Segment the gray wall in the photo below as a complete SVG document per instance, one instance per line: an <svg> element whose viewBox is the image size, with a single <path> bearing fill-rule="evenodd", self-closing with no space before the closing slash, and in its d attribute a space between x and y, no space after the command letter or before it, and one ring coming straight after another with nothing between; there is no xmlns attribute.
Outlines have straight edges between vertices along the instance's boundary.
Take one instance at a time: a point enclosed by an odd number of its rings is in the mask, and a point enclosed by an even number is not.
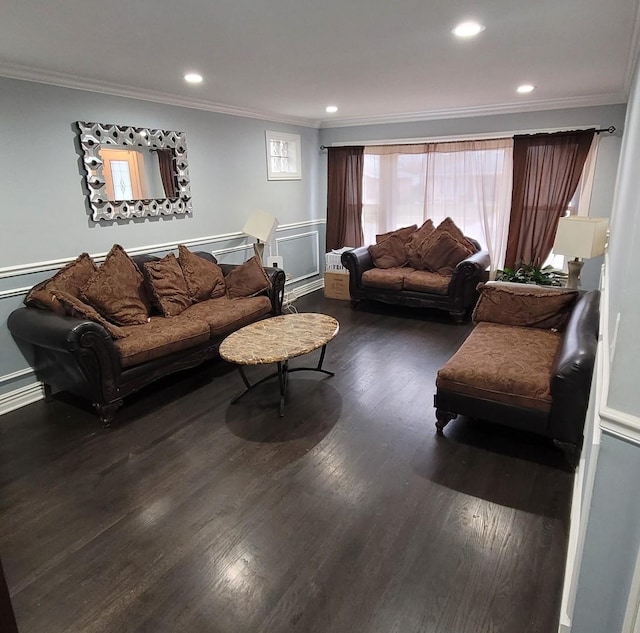
<svg viewBox="0 0 640 633"><path fill-rule="evenodd" d="M29 366L15 346L5 325L8 314L21 304L26 288L55 273L55 266L44 272L32 272L31 265L54 260L70 260L85 250L93 255L107 252L115 242L128 249L149 249L158 254L167 252L154 245L170 244L239 232L252 212L259 209L275 215L283 225L295 225L276 234L279 252L284 258L285 268L294 280L290 287L320 279L323 257L325 207L318 184L320 169L319 130L309 128L166 105L34 83L0 78L0 183L3 225L0 241L0 396L33 383L33 375L13 376ZM182 131L186 133L193 202L192 215L95 223L90 218L82 188L82 174L76 149L73 123L78 120ZM266 173L265 130L301 134L302 179L298 181L268 181ZM240 262L252 254L249 238L203 241L195 248L219 252L221 261Z"/></svg>
<svg viewBox="0 0 640 633"><path fill-rule="evenodd" d="M599 128L616 127L618 131L613 135L605 134L601 136L592 197L591 215L599 217L609 217L612 209L613 194L625 114L625 105L556 110L464 118L446 119L415 122L322 129L320 136L321 144L329 146L333 144L378 141L398 139L433 138L448 136L483 134L530 131L578 126L595 126ZM595 258L586 262L582 274L582 286L586 289L598 287L602 258Z"/></svg>

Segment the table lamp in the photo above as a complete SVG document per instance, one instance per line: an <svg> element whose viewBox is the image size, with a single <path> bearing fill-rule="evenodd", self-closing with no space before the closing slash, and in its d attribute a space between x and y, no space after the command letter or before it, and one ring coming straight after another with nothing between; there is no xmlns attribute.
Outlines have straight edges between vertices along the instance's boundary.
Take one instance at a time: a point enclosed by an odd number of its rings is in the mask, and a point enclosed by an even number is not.
<svg viewBox="0 0 640 633"><path fill-rule="evenodd" d="M277 227L279 223L276 217L262 211L255 211L249 218L242 229L244 233L256 239L254 246L254 252L263 263L264 244L272 239Z"/></svg>
<svg viewBox="0 0 640 633"><path fill-rule="evenodd" d="M577 216L569 216L560 218L553 248L554 253L573 258L567 261L569 275L566 282L566 287L574 289L578 288L580 284L580 275L584 260L604 254L607 239L608 219L604 218L593 218Z"/></svg>

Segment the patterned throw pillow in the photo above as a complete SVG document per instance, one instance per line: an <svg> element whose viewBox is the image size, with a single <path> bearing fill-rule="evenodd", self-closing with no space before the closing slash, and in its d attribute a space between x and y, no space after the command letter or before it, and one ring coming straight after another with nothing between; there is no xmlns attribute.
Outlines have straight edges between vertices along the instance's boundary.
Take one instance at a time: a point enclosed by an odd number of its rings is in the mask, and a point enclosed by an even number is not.
<svg viewBox="0 0 640 633"><path fill-rule="evenodd" d="M52 277L34 286L24 299L25 305L50 310L62 315L66 314L65 308L57 298L57 291L62 291L74 297L79 297L81 289L96 271L97 267L91 258L87 253L83 253L60 270Z"/></svg>
<svg viewBox="0 0 640 633"><path fill-rule="evenodd" d="M416 224L409 226L385 233L376 235L376 245L381 243L390 237L396 235L404 242L405 244L410 237L418 228Z"/></svg>
<svg viewBox="0 0 640 633"><path fill-rule="evenodd" d="M423 242L434 232L435 228L431 219L427 219L420 228L410 235L405 245L407 256L409 266L418 269L422 268L421 258L419 254L419 250Z"/></svg>
<svg viewBox="0 0 640 633"><path fill-rule="evenodd" d="M463 244L459 242L447 232L438 232L436 229L433 240L431 237L422 244L419 253L422 265L421 268L444 275L451 275L457 264L468 256L473 252Z"/></svg>
<svg viewBox="0 0 640 633"><path fill-rule="evenodd" d="M233 299L241 297L254 296L266 290L270 289L272 285L258 257L254 256L241 265L234 268L226 275L225 280L228 296Z"/></svg>
<svg viewBox="0 0 640 633"><path fill-rule="evenodd" d="M369 246L369 252L376 268L384 269L404 266L407 262L407 256L404 243L398 235L393 235L379 244Z"/></svg>
<svg viewBox="0 0 640 633"><path fill-rule="evenodd" d="M135 264L120 245L115 244L108 254L104 262L84 286L81 291L81 297L96 309L99 313L110 321L119 325L134 325L146 323L149 317L150 307L144 284L144 277Z"/></svg>
<svg viewBox="0 0 640 633"><path fill-rule="evenodd" d="M127 336L123 329L118 326L111 323L103 317L91 306L77 298L63 291L58 291L56 296L68 315L79 318L91 320L103 326L112 338L117 339L121 339Z"/></svg>
<svg viewBox="0 0 640 633"><path fill-rule="evenodd" d="M466 238L466 237L450 217L447 217L438 225L437 229L448 232L452 237L469 249L474 253L478 250L475 244Z"/></svg>
<svg viewBox="0 0 640 633"><path fill-rule="evenodd" d="M156 262L145 262L144 267L144 273L150 293L161 313L166 317L177 316L193 303L188 291L187 284L180 265L174 254L169 254Z"/></svg>
<svg viewBox="0 0 640 633"><path fill-rule="evenodd" d="M207 260L190 251L185 245L179 245L179 263L182 270L190 297L196 302L203 301L207 299L220 297L226 295L226 288L223 271L216 263Z"/></svg>

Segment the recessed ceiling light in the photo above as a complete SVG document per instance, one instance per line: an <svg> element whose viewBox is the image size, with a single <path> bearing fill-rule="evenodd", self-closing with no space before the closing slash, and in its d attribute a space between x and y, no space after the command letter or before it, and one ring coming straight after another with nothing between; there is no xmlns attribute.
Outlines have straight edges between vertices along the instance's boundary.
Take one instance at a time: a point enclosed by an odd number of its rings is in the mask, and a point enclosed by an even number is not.
<svg viewBox="0 0 640 633"><path fill-rule="evenodd" d="M325 109L327 113L334 113L338 111L338 107L334 105L330 105L325 108Z"/></svg>
<svg viewBox="0 0 640 633"><path fill-rule="evenodd" d="M200 83L203 81L203 76L197 73L188 73L183 76L186 82L195 84Z"/></svg>
<svg viewBox="0 0 640 633"><path fill-rule="evenodd" d="M535 88L533 85L529 84L525 84L518 86L517 91L518 93L523 94L529 93L533 91Z"/></svg>
<svg viewBox="0 0 640 633"><path fill-rule="evenodd" d="M477 22L472 21L468 21L460 24L455 27L451 32L458 37L463 38L468 38L473 37L485 30L485 26Z"/></svg>

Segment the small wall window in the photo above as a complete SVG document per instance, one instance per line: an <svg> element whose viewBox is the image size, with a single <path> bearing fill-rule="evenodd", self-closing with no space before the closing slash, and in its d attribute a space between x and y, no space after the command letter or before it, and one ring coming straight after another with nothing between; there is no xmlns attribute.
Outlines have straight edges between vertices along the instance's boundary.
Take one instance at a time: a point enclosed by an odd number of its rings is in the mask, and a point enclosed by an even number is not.
<svg viewBox="0 0 640 633"><path fill-rule="evenodd" d="M267 168L268 180L301 180L301 139L299 135L267 131L266 136Z"/></svg>

